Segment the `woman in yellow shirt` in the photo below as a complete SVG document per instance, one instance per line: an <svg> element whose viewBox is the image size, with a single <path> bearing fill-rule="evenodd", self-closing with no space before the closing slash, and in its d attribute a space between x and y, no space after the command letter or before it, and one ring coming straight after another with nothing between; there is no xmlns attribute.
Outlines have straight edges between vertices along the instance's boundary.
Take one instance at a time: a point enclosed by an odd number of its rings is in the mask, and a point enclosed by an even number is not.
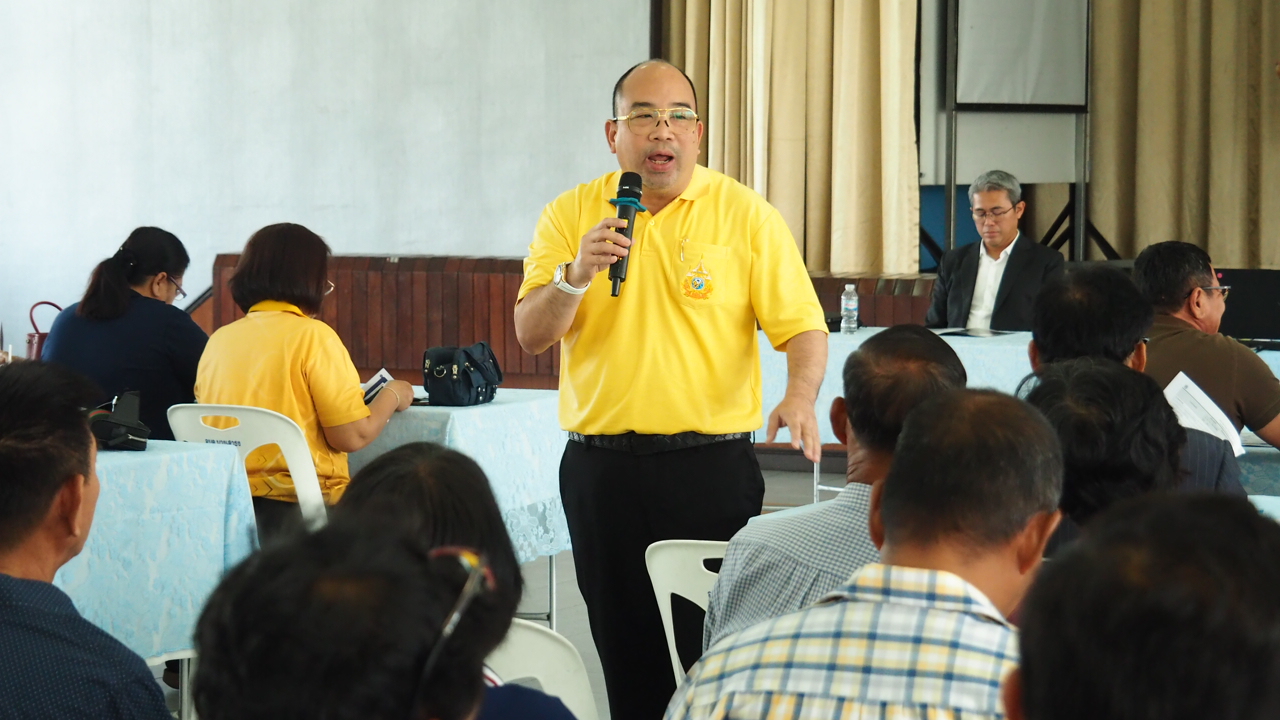
<svg viewBox="0 0 1280 720"><path fill-rule="evenodd" d="M316 318L333 285L328 279L329 246L317 235L301 225L286 223L266 226L250 237L229 284L233 299L247 316L213 332L198 365L195 388L196 402L260 407L284 414L298 424L307 439L326 504L337 503L350 479L346 454L364 448L376 438L394 413L406 409L412 401L412 386L403 381L393 381L366 407L358 374L345 346L332 328ZM298 515L296 494L282 454L274 444L256 450L245 459L261 538L271 535L290 517Z"/></svg>

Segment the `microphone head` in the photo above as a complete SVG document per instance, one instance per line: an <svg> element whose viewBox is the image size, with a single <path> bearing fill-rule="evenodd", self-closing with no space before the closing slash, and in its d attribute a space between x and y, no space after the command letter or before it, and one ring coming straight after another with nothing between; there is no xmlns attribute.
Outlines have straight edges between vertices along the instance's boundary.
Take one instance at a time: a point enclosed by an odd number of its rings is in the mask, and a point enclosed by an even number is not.
<svg viewBox="0 0 1280 720"><path fill-rule="evenodd" d="M642 195L642 178L638 173L632 172L624 172L621 176L617 191L617 197L621 197L633 198L639 200Z"/></svg>

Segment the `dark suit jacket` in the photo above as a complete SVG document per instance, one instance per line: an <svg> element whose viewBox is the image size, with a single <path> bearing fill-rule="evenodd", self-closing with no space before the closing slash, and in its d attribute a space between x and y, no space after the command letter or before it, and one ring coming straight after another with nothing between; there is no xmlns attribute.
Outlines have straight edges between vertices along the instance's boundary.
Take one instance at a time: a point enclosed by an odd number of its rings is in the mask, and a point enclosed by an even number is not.
<svg viewBox="0 0 1280 720"><path fill-rule="evenodd" d="M1013 247L998 289L991 324L992 330L1029 331L1031 326L1033 302L1043 283L1064 273L1064 260L1061 254L1028 238L1019 237ZM963 328L967 326L979 267L979 252L983 244L979 241L947 252L942 258L933 290L931 306L926 317L926 327Z"/></svg>
<svg viewBox="0 0 1280 720"><path fill-rule="evenodd" d="M1242 497L1248 496L1240 481L1240 468L1230 445L1227 441L1198 430L1186 429L1187 440L1180 457L1180 479L1175 489L1179 492L1207 492ZM1080 527L1065 515L1047 546L1045 556L1052 557L1080 536Z"/></svg>

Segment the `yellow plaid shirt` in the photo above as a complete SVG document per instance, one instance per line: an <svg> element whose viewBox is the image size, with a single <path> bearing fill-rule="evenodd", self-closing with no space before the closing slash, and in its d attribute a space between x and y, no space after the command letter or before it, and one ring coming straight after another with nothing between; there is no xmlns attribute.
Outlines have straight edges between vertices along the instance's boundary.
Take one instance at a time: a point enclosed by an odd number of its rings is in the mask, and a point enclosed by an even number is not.
<svg viewBox="0 0 1280 720"><path fill-rule="evenodd" d="M910 720L974 720L1005 717L999 691L1003 677L1018 664L1016 631L981 592L952 573L874 564L863 567L846 583L809 608L757 624L716 643L691 670L667 709L667 720L818 720L843 719Z"/></svg>

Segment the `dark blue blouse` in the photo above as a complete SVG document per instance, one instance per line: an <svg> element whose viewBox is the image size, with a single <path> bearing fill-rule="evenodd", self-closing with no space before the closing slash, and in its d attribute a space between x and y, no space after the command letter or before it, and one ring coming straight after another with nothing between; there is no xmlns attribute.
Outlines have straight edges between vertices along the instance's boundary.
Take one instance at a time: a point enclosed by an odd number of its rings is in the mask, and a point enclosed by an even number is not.
<svg viewBox="0 0 1280 720"><path fill-rule="evenodd" d="M66 308L55 320L42 352L42 360L68 367L92 379L102 391L99 404L129 390L139 391L141 402L140 420L150 428L153 439L173 440L166 414L171 405L194 402L194 385L198 363L208 338L186 312L163 302L134 293L128 310L121 317L104 321L81 317L76 314L78 303Z"/></svg>

